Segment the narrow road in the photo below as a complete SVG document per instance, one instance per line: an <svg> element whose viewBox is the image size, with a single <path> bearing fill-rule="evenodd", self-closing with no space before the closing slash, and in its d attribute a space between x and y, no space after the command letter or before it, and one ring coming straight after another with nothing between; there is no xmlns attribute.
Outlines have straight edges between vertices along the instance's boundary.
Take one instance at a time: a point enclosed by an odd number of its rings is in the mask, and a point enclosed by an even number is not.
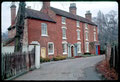
<svg viewBox="0 0 120 82"><path fill-rule="evenodd" d="M95 56L82 58L68 59L60 61L53 61L45 63L42 63L40 69L36 69L25 74L15 79L16 80L103 80L98 76L100 75L96 72L95 67L96 64L105 58L104 55L99 55L101 56Z"/></svg>

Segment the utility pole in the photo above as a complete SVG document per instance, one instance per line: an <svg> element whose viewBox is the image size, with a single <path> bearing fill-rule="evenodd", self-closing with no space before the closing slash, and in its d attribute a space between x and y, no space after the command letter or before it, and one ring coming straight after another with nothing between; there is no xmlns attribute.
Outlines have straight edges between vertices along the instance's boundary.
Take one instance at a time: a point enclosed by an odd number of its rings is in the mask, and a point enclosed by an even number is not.
<svg viewBox="0 0 120 82"><path fill-rule="evenodd" d="M25 2L20 2L19 5L19 7L17 15L15 25L16 30L15 43L14 47L15 46L14 52L22 52L22 48L23 42L22 44L23 35L24 25L25 11L25 6L26 6Z"/></svg>

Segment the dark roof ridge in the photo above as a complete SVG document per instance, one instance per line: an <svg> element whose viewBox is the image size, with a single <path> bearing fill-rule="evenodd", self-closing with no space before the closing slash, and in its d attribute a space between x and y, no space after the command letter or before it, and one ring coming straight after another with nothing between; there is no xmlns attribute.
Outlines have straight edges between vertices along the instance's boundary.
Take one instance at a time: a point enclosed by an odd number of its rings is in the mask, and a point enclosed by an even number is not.
<svg viewBox="0 0 120 82"><path fill-rule="evenodd" d="M52 7L50 7L56 14L64 16L71 19L83 22L88 23L94 25L98 26L95 24L95 23L81 16L77 15L75 15L66 11Z"/></svg>

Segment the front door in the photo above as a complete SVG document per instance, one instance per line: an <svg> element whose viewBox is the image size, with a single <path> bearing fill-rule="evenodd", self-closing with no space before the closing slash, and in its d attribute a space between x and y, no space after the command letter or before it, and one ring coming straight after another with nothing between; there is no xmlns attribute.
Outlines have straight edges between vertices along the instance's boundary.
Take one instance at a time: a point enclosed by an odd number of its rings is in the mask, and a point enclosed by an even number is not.
<svg viewBox="0 0 120 82"><path fill-rule="evenodd" d="M96 44L96 55L98 55L98 46Z"/></svg>
<svg viewBox="0 0 120 82"><path fill-rule="evenodd" d="M71 53L72 57L74 56L73 47L72 45L71 49Z"/></svg>
<svg viewBox="0 0 120 82"><path fill-rule="evenodd" d="M47 48L43 47L41 49L41 54L42 58L46 58L46 49Z"/></svg>

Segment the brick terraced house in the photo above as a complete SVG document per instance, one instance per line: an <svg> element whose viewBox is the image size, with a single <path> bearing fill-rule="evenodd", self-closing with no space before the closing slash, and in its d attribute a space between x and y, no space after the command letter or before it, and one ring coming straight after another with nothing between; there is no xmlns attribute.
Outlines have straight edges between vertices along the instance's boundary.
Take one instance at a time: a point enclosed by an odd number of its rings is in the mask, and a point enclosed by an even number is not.
<svg viewBox="0 0 120 82"><path fill-rule="evenodd" d="M41 55L42 57L46 57L53 58L54 56L61 55L65 55L68 57L74 57L79 56L85 53L99 54L100 52L99 53L100 48L98 38L98 29L96 24L92 22L92 13L91 15L90 11L87 11L85 15L85 18L80 16L76 15L77 8L75 3L71 3L69 8L69 12L64 11L50 6L50 2L43 2L43 5L40 11L34 10L30 8L26 8L25 11L25 20L23 41L23 45L28 45L33 41L38 41L40 45L40 49L43 50L44 50L44 55L41 51ZM16 14L15 16L16 10L16 6L13 4L11 7L11 25L8 29L8 35L11 40L5 45L8 46L14 45L14 37L16 33L15 22Z"/></svg>

